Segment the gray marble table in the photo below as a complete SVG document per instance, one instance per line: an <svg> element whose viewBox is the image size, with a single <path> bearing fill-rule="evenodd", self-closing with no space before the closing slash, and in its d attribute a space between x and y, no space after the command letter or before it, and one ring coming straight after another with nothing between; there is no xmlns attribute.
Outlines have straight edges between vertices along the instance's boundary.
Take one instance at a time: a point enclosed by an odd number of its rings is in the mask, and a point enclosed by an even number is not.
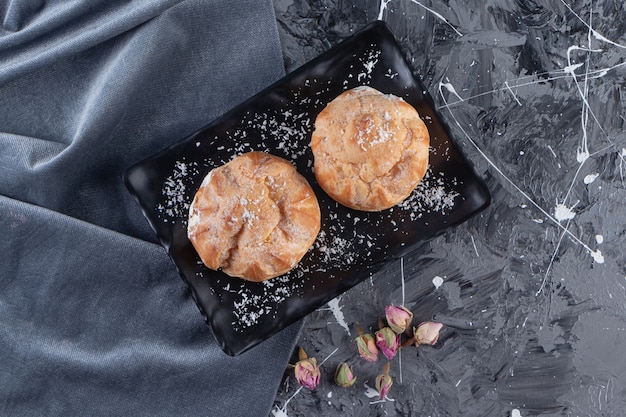
<svg viewBox="0 0 626 417"><path fill-rule="evenodd" d="M626 96L626 14L624 2L613 0L485 0L358 0L274 0L287 72L293 70L377 19L387 22L413 66L416 75L422 79L455 140L489 188L493 199L491 206L477 216L420 247L397 262L392 263L306 318L299 345L321 363L322 380L315 390L300 389L290 370L286 372L275 401L273 416L621 416L626 408L626 172L625 100ZM385 401L371 395L382 362L370 363L358 359L354 342L357 322L373 330L386 305L403 303L415 313L415 320L438 320L445 325L435 346L406 347L391 362L390 374L395 382ZM341 388L333 383L334 368L343 360L352 363L358 380L351 388Z"/></svg>

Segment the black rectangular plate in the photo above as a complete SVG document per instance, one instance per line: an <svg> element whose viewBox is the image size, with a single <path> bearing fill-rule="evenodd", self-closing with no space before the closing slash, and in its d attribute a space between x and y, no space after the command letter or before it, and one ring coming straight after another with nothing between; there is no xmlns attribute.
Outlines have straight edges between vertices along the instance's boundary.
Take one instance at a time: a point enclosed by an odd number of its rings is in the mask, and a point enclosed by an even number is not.
<svg viewBox="0 0 626 417"><path fill-rule="evenodd" d="M313 311L368 277L388 261L401 257L417 245L466 220L489 205L489 192L451 139L422 83L416 78L393 35L383 22L375 22L248 100L186 139L129 169L125 176L126 185L135 198L190 289L198 306L223 350L230 355L238 355ZM310 183L317 195L322 213L322 227L316 242L297 267L288 274L261 283L247 282L204 267L186 234L188 207L206 174L212 169L229 161L236 155L253 150L261 150L290 160ZM312 172L313 158L310 148L310 139L316 116L329 102L345 90L366 84L385 93L400 96L416 108L428 127L431 137L429 168L426 177L406 201L388 210L372 213L355 211L337 204L320 189Z"/></svg>

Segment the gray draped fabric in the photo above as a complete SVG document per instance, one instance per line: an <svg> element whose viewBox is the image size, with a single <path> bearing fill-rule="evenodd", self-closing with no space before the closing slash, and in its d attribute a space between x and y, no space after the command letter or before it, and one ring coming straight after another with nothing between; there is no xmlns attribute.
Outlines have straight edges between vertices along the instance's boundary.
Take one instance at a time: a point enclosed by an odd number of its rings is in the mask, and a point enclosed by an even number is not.
<svg viewBox="0 0 626 417"><path fill-rule="evenodd" d="M229 357L218 347L184 284L123 183L122 175L129 166L190 134L283 75L283 64L271 0L85 0L75 1L17 0L0 3L0 416L140 416L267 416L300 327L296 324L239 357Z"/></svg>

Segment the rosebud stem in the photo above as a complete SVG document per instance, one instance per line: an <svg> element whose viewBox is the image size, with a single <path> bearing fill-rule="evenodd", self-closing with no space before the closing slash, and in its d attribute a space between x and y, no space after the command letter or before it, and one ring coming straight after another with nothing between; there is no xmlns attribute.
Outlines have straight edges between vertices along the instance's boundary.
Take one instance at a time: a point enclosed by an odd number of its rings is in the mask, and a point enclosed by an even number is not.
<svg viewBox="0 0 626 417"><path fill-rule="evenodd" d="M381 329L385 327L386 327L386 325L382 318L379 317L378 320L378 325L379 329Z"/></svg>
<svg viewBox="0 0 626 417"><path fill-rule="evenodd" d="M299 361L306 360L308 357L306 353L302 347L299 347L298 355Z"/></svg>
<svg viewBox="0 0 626 417"><path fill-rule="evenodd" d="M400 348L402 348L411 345L415 344L417 340L415 336L412 336L404 341L400 346Z"/></svg>
<svg viewBox="0 0 626 417"><path fill-rule="evenodd" d="M390 370L390 362L386 362L386 363L383 368L382 372L384 375L388 375Z"/></svg>

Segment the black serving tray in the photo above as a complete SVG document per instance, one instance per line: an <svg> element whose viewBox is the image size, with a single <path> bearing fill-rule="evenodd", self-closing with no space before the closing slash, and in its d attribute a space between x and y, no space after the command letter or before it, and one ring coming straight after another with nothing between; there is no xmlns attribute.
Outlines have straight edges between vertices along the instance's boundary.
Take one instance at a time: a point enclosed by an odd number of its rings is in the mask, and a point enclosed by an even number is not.
<svg viewBox="0 0 626 417"><path fill-rule="evenodd" d="M394 37L383 22L375 22L238 106L189 137L154 156L135 165L126 172L125 182L189 287L199 308L222 348L228 355L237 355L305 316L368 277L388 261L401 257L417 245L466 220L489 205L489 192L451 139L422 83L417 79ZM187 237L188 208L205 175L212 169L229 161L235 156L253 150L261 150L290 160L313 187L319 200L322 216L321 231L314 245L294 270L287 274L261 283L248 282L205 267ZM312 172L313 158L310 148L310 139L316 116L329 102L345 90L366 84L385 93L400 96L416 108L428 127L431 137L429 169L425 178L405 202L382 212L369 213L352 210L339 205L320 189Z"/></svg>

